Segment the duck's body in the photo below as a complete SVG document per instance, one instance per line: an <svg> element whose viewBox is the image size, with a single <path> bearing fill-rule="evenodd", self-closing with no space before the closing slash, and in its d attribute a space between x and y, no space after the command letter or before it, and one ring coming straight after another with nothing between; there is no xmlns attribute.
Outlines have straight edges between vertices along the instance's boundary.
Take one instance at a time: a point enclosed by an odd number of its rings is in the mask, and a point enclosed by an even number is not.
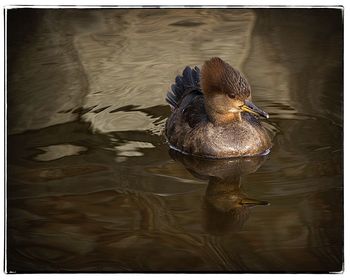
<svg viewBox="0 0 350 280"><path fill-rule="evenodd" d="M258 120L254 117L247 113L242 114L242 121L221 125L216 125L209 121L205 113L204 108L194 116L189 114L182 114L181 109L173 113L167 122L166 135L171 148L178 150L186 154L190 154L199 156L217 158L222 158L246 156L265 154L271 146L268 135ZM197 104L202 103L201 106L203 108L203 95L198 97L201 101L197 100ZM185 108L191 104L183 104Z"/></svg>
<svg viewBox="0 0 350 280"><path fill-rule="evenodd" d="M249 110L253 113L252 108L243 104L243 100L252 105L248 100L250 96L250 87L245 84L245 78L237 75L238 71L234 73L229 73L233 68L224 69L230 66L218 58L213 58L204 65L201 75L197 66L193 69L186 67L182 77L178 76L175 83L172 87L172 91L168 93L167 100L173 111L167 121L165 133L170 147L187 154L212 158L223 158L260 155L266 153L271 147L270 137L258 119L252 114L245 111ZM258 114L267 114L260 110Z"/></svg>

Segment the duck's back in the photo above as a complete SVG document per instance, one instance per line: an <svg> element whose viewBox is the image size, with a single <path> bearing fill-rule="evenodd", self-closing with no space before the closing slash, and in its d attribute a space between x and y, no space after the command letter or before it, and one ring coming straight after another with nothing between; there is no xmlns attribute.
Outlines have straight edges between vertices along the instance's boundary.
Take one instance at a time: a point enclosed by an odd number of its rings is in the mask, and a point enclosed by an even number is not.
<svg viewBox="0 0 350 280"><path fill-rule="evenodd" d="M223 158L258 155L267 151L271 146L270 139L265 130L257 119L248 113L241 113L242 121L238 121L223 125L215 125L209 121L205 108L204 101L204 96L200 87L200 71L196 66L193 70L187 66L183 72L183 76L176 76L176 83L172 85L171 91L167 93L166 101L171 105L172 113L166 123L165 133L170 147L181 152L204 157L219 158Z"/></svg>

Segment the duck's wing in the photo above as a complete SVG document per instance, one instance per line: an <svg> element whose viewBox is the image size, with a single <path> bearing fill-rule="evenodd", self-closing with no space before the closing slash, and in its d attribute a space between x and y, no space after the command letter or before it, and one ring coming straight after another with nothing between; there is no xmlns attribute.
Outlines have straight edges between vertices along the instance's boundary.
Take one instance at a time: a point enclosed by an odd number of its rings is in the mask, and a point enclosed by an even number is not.
<svg viewBox="0 0 350 280"><path fill-rule="evenodd" d="M182 102L187 95L193 94L197 94L201 95L202 93L200 87L200 70L197 66L192 69L188 66L183 70L183 74L176 77L175 82L176 83L171 86L171 90L166 94L166 100L170 106L173 112L182 105Z"/></svg>
<svg viewBox="0 0 350 280"><path fill-rule="evenodd" d="M166 97L167 102L169 103L173 112L167 120L165 128L165 134L171 147L184 152L188 152L188 148L184 147L191 144L191 141L185 140L189 133L199 125L206 117L204 105L204 96L201 90L199 80L200 82L200 71L198 67L191 69L190 67L186 67L183 72L182 76L177 76L175 82L172 86Z"/></svg>
<svg viewBox="0 0 350 280"><path fill-rule="evenodd" d="M205 113L204 100L203 95L196 92L194 92L189 95L187 95L185 99L181 102L183 103L181 107L182 119L183 122L188 124L191 128L193 128L199 123L208 119Z"/></svg>

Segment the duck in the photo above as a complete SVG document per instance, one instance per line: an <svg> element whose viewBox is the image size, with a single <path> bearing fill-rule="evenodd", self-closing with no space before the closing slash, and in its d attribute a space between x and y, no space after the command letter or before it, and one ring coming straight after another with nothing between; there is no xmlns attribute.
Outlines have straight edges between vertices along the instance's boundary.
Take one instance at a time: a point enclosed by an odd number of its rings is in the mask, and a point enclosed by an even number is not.
<svg viewBox="0 0 350 280"><path fill-rule="evenodd" d="M230 158L265 155L269 153L272 146L271 136L261 123L260 118L268 119L269 115L252 102L251 88L247 80L242 73L220 58L214 57L204 62L200 70L197 65L193 68L186 66L181 75L176 76L175 82L167 93L165 98L171 109L171 113L165 124L165 137L170 148L187 155L197 156L207 158Z"/></svg>

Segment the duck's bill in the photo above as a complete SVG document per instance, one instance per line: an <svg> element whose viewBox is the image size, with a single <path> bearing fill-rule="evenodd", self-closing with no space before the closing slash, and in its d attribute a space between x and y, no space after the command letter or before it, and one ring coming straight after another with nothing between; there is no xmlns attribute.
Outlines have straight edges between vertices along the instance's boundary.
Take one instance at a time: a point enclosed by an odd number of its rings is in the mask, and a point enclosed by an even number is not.
<svg viewBox="0 0 350 280"><path fill-rule="evenodd" d="M260 205L269 205L271 204L267 201L262 201L254 199L248 198L243 198L240 202L241 205L245 206L252 207Z"/></svg>
<svg viewBox="0 0 350 280"><path fill-rule="evenodd" d="M261 116L265 118L269 118L269 114L259 108L250 101L249 100L245 100L244 103L241 107L242 110L248 112L257 116Z"/></svg>

